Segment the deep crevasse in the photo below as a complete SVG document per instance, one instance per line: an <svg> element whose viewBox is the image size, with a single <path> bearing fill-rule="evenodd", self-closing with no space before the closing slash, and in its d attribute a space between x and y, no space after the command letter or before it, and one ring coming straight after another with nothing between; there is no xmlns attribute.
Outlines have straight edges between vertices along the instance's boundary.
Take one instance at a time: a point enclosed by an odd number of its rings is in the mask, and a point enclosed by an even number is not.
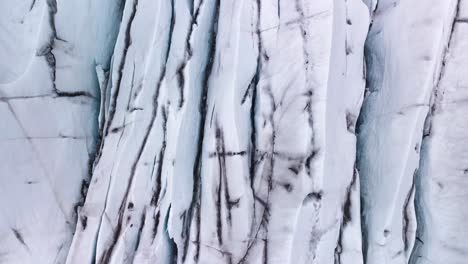
<svg viewBox="0 0 468 264"><path fill-rule="evenodd" d="M6 263L416 263L461 263L468 252L463 223L464 207L463 129L464 37L467 4L461 1L436 2L336 0L306 1L223 0L167 1L133 0L77 3L55 0L1 4L23 19L2 19L2 56L17 58L10 72L6 63L0 64L0 103L6 129L2 129L0 154L5 161L0 168L2 207L1 230L7 234L0 248L0 260ZM19 39L20 46L12 47L11 39ZM37 35L37 43L26 43Z"/></svg>

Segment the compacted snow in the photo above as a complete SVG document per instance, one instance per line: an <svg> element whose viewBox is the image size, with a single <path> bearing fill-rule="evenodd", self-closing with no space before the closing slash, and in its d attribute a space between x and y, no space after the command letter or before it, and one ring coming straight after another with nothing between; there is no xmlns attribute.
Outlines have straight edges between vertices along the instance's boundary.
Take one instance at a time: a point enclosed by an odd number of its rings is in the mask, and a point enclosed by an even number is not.
<svg viewBox="0 0 468 264"><path fill-rule="evenodd" d="M468 256L468 164L468 128L466 102L468 83L468 0L425 1L395 0L194 0L19 0L0 2L0 263L37 264L129 263L274 264L373 264L466 263Z"/></svg>

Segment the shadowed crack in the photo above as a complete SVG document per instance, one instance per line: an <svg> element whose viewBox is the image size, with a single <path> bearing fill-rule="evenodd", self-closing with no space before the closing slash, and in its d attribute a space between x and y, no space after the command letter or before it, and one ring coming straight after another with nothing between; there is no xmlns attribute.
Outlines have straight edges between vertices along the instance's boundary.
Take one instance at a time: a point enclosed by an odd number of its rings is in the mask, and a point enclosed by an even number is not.
<svg viewBox="0 0 468 264"><path fill-rule="evenodd" d="M111 98L111 102L109 108L109 113L107 122L106 126L104 130L104 135L107 136L109 132L109 129L112 124L116 111L117 104L117 100L121 86L123 76L123 72L129 48L132 42L131 39L131 30L136 13L139 0L133 0L131 13L130 14L129 19L126 25L124 40L123 54L117 69L118 74L115 87L114 92Z"/></svg>
<svg viewBox="0 0 468 264"><path fill-rule="evenodd" d="M212 152L209 154L209 158L220 157L218 156L225 157L241 156L245 156L247 153L247 151L236 151L238 152L232 151L227 151L223 152Z"/></svg>
<svg viewBox="0 0 468 264"><path fill-rule="evenodd" d="M123 70L126 60L128 49L131 43L131 27L136 14L138 3L139 0L134 0L132 4L132 8L128 22L126 26L124 41L124 49L122 57L118 69L119 74L118 77L110 108L109 118L105 129L104 135L107 135L115 114L117 101L123 75ZM119 211L118 221L114 231L113 240L108 248L104 250L102 256L99 261L99 264L105 264L109 263L115 246L119 237L121 234L123 217L128 195L129 189L131 187L133 180L133 176L135 172L136 166L143 151L143 148L146 142L146 137L144 142L137 155L136 161L134 163L131 169L131 173L125 194L120 206Z"/></svg>
<svg viewBox="0 0 468 264"><path fill-rule="evenodd" d="M188 250L188 246L190 239L190 232L192 224L192 220L194 220L196 225L195 249L194 262L197 263L199 258L200 250L201 215L201 191L202 187L201 176L203 146L205 130L205 125L207 113L207 99L209 91L209 81L212 71L214 58L216 51L216 40L218 27L220 0L216 0L210 28L209 32L210 36L209 41L210 45L207 54L207 60L202 78L202 88L199 105L199 112L198 133L197 148L193 170L193 189L191 203L189 208L184 216L182 238L185 238L182 254L182 262L185 262ZM190 46L189 46L187 52L191 55L192 51ZM203 1L202 1L196 12L198 13ZM195 213L195 219L192 218ZM191 35L191 28L189 35ZM187 40L189 44L189 37ZM198 14L194 17L198 17Z"/></svg>
<svg viewBox="0 0 468 264"><path fill-rule="evenodd" d="M185 84L185 74L184 72L187 65L191 59L193 54L193 50L191 42L191 38L195 28L195 26L198 26L198 21L200 14L202 8L205 0L200 0L199 4L194 13L192 10L192 18L187 35L185 42L185 52L183 61L179 65L177 69L176 74L178 84L179 92L179 99L178 106L180 110L184 104L185 100L184 92ZM192 2L191 7L193 11L194 6Z"/></svg>
<svg viewBox="0 0 468 264"><path fill-rule="evenodd" d="M25 249L29 252L30 252L30 250L23 237L23 236L19 230L14 228L11 228L11 230L16 238Z"/></svg>
<svg viewBox="0 0 468 264"><path fill-rule="evenodd" d="M139 247L142 233L145 224L146 218L146 206L143 210L143 212L140 219L140 223L139 228L137 233L136 242L135 248L133 252L137 252Z"/></svg>
<svg viewBox="0 0 468 264"><path fill-rule="evenodd" d="M410 246L409 241L409 237L410 235L409 230L411 214L410 209L410 202L414 202L413 198L415 189L415 183L418 171L417 169L416 169L413 176L413 181L410 190L409 190L404 202L402 216L403 214L402 225L403 226L402 233L402 239L404 243L404 248L405 252L407 252Z"/></svg>
<svg viewBox="0 0 468 264"><path fill-rule="evenodd" d="M71 98L76 97L86 97L95 98L92 94L86 91L76 91L70 92L58 91L57 89L56 94L56 96L59 97L67 97Z"/></svg>
<svg viewBox="0 0 468 264"><path fill-rule="evenodd" d="M36 0L32 0L31 5L30 3L29 11L31 11L34 7L36 3Z"/></svg>
<svg viewBox="0 0 468 264"><path fill-rule="evenodd" d="M342 206L342 220L340 226L338 239L337 244L335 248L334 259L335 264L342 264L341 256L343 249L342 241L343 237L343 233L348 224L352 219L352 215L351 211L352 207L351 197L355 187L357 181L358 173L355 166L352 180L346 190L346 194L345 201Z"/></svg>
<svg viewBox="0 0 468 264"><path fill-rule="evenodd" d="M444 49L441 55L441 66L440 66L438 78L432 92L430 102L431 102L431 106L425 120L419 160L419 166L422 167L427 158L429 139L431 135L432 119L440 102L439 96L445 92L440 90L440 84L446 73L446 65L452 43L455 30L460 19L461 0L457 0L455 6L454 13L449 35ZM409 263L412 264L419 263L419 258L425 258L423 253L424 243L420 237L426 237L427 232L425 225L425 211L423 198L421 194L424 192L422 185L422 177L421 173L417 171L414 176L412 189L415 193L414 200L416 215L416 241L410 255ZM465 23L463 17L461 23ZM404 232L408 230L403 230Z"/></svg>

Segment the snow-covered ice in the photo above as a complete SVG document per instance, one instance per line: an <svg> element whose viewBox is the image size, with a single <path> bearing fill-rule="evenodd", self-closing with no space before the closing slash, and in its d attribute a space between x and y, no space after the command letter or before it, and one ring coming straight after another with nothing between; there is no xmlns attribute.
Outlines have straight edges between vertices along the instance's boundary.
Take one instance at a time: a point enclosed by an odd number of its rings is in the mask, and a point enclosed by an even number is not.
<svg viewBox="0 0 468 264"><path fill-rule="evenodd" d="M352 0L98 0L20 0L0 2L0 263L65 263L70 264L105 263L298 264L302 263L335 264L465 263L468 253L467 165L468 147L466 92L468 85L468 1Z"/></svg>

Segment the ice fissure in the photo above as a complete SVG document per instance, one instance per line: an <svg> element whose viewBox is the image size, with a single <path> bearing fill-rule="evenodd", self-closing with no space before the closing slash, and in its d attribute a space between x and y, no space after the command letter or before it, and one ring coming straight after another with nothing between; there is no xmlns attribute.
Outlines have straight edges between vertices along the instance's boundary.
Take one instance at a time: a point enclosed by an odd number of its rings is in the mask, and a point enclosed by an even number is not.
<svg viewBox="0 0 468 264"><path fill-rule="evenodd" d="M467 194L468 182L467 90L468 4L467 0L427 1L391 0L272 0L105 0L99 1L21 0L0 4L0 112L3 127L0 131L0 263L195 264L264 264L277 263L392 264L465 263L468 256Z"/></svg>

